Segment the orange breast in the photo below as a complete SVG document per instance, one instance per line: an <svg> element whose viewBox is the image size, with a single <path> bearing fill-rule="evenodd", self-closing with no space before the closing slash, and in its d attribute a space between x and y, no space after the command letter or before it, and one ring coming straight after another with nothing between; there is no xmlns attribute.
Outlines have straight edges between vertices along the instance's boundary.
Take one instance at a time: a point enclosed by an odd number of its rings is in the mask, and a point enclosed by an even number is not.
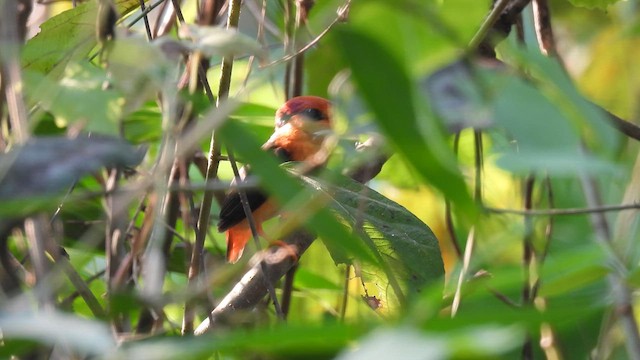
<svg viewBox="0 0 640 360"><path fill-rule="evenodd" d="M289 153L294 161L304 161L319 151L322 145L322 139L309 134L294 124L290 124L292 125L283 130L283 133L275 141L275 145L284 149Z"/></svg>

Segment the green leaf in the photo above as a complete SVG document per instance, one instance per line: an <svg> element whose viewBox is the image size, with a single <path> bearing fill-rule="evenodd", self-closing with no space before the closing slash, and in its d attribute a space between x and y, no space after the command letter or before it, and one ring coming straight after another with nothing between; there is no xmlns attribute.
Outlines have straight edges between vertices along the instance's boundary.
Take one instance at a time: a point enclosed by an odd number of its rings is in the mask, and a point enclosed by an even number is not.
<svg viewBox="0 0 640 360"><path fill-rule="evenodd" d="M571 294L604 279L610 271L604 265L606 261L602 252L602 248L595 246L574 249L569 255L566 251L561 257L550 257L545 264L543 271L545 281L543 283L540 289L540 296L547 297L555 297L562 295Z"/></svg>
<svg viewBox="0 0 640 360"><path fill-rule="evenodd" d="M494 149L503 153L497 164L513 172L522 173L537 171L563 176L572 176L578 171L606 173L621 172L610 159L617 148L619 137L605 119L603 111L586 100L575 88L568 78L555 62L518 49L510 49L512 55L516 55L537 78L529 81L512 72L501 61L472 63L460 60L441 68L425 80L424 87L434 105L434 109L451 129L458 130L469 127L498 130L488 132L497 143L508 143L508 146ZM584 142L589 146L589 152L583 149ZM504 135L506 129L507 142L503 141Z"/></svg>
<svg viewBox="0 0 640 360"><path fill-rule="evenodd" d="M124 133L126 139L134 143L155 142L162 138L162 113L157 103L153 102L147 102L147 103L127 116L123 119Z"/></svg>
<svg viewBox="0 0 640 360"><path fill-rule="evenodd" d="M233 29L227 29L222 27L189 25L181 27L182 35L190 37L193 41L184 43L188 48L202 52L207 57L218 56L222 57L226 56L253 55L263 56L264 52L261 46L256 40Z"/></svg>
<svg viewBox="0 0 640 360"><path fill-rule="evenodd" d="M473 217L476 211L452 152L445 140L445 136L440 126L430 117L418 113L417 97L414 96L414 86L411 82L407 70L402 66L402 62L397 59L375 39L366 34L346 29L340 29L335 37L337 43L350 65L355 80L364 99L376 116L380 127L399 153L401 153L424 179L439 190L456 204L469 216ZM384 86L381 86L380 77L384 74Z"/></svg>
<svg viewBox="0 0 640 360"><path fill-rule="evenodd" d="M337 291L342 290L342 287L327 278L321 274L311 272L306 269L301 267L296 271L296 275L294 281L294 285L296 288L317 289L328 290L332 290Z"/></svg>
<svg viewBox="0 0 640 360"><path fill-rule="evenodd" d="M144 38L133 36L122 38L117 38L112 42L107 55L111 84L122 93L126 101L124 105L124 112L129 113L139 108L146 102L155 99L159 91L176 87L175 80L177 76L173 73L177 70L161 49L161 44L156 42L150 43Z"/></svg>
<svg viewBox="0 0 640 360"><path fill-rule="evenodd" d="M528 69L533 78L532 83L546 100L560 112L565 121L572 127L573 131L581 135L583 140L592 151L608 156L614 155L620 142L620 134L608 121L605 111L586 99L577 89L567 74L556 60L542 55L538 52L523 48L506 46L503 51L511 56L524 67Z"/></svg>
<svg viewBox="0 0 640 360"><path fill-rule="evenodd" d="M55 78L61 75L68 63L86 57L97 44L96 33L97 7L98 1L89 1L80 4L76 7L51 18L42 24L40 33L28 41L22 51L22 64L24 69L50 74ZM117 0L113 2L120 14L125 15L139 6L139 2L135 0Z"/></svg>
<svg viewBox="0 0 640 360"><path fill-rule="evenodd" d="M1 201L0 214L7 215L16 215L24 210L31 211L27 199L47 198L59 194L69 187L79 178L106 166L133 166L138 164L144 156L144 150L135 148L123 140L109 137L80 137L73 139L61 137L49 137L47 138L32 138L26 144L14 148L7 153L0 155L0 197Z"/></svg>
<svg viewBox="0 0 640 360"><path fill-rule="evenodd" d="M437 281L441 281L444 274L444 269L438 241L429 227L405 208L364 185L342 175L331 173L326 180L305 176L302 178L313 187L322 191L333 200L331 205L344 221L357 232L356 224L362 221L364 231L373 242L369 244L381 263L386 263L386 267L375 269L366 264L361 265L363 271L375 276L382 282L387 283L395 278L408 293L418 293L425 287Z"/></svg>
<svg viewBox="0 0 640 360"><path fill-rule="evenodd" d="M219 351L225 354L237 354L239 359L250 357L249 353L271 354L274 358L326 359L333 358L338 351L357 339L357 336L365 332L363 327L335 323L321 326L309 325L302 326L288 325L250 331L244 330L225 331L198 337L153 338L145 341L130 342L118 349L117 358L126 359L154 359L158 360L179 359L210 359L215 352Z"/></svg>
<svg viewBox="0 0 640 360"><path fill-rule="evenodd" d="M50 77L37 72L25 71L25 77L27 94L31 102L37 103L45 110L50 112L54 115L56 123L59 127L66 127L70 124L83 124L82 128L86 131L114 135L118 135L118 120L122 114L121 106L123 99L119 93L111 89L102 89L107 80L106 73L102 69L95 67L88 63L75 63L68 66L65 70L61 80L57 81Z"/></svg>

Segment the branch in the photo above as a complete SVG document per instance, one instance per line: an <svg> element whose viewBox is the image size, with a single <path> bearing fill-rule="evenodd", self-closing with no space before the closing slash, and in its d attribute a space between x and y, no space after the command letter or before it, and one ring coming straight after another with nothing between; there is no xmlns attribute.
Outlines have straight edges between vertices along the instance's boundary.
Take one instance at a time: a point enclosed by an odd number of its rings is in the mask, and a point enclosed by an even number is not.
<svg viewBox="0 0 640 360"><path fill-rule="evenodd" d="M194 333L198 335L204 334L216 326L232 324L231 317L239 311L253 309L267 294L267 282L273 286L296 264L298 260L315 240L315 235L303 230L298 230L289 235L284 241L290 246L279 246L268 249L265 255L255 255L264 257L250 269L201 324L197 328ZM388 154L380 152L381 143L376 140L368 140L356 148L360 151L374 154L373 160L347 171L353 179L363 183L369 181L377 175L388 158ZM376 164L373 168L370 164Z"/></svg>
<svg viewBox="0 0 640 360"><path fill-rule="evenodd" d="M611 205L590 207L586 208L549 209L547 210L528 210L508 209L500 208L484 207L484 210L491 213L530 216L546 216L569 215L579 215L601 213L613 211L634 210L640 209L640 204L636 203L631 204Z"/></svg>

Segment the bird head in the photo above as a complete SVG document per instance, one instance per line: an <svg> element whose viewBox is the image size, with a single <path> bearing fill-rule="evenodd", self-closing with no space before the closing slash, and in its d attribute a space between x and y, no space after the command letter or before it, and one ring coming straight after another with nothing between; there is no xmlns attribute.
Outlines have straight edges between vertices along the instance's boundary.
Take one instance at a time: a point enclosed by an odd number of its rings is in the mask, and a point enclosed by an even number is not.
<svg viewBox="0 0 640 360"><path fill-rule="evenodd" d="M276 130L288 125L302 130L308 133L315 133L316 131L331 130L331 105L329 101L323 98L314 96L299 96L289 100L281 107L276 111Z"/></svg>
<svg viewBox="0 0 640 360"><path fill-rule="evenodd" d="M287 152L291 160L296 161L304 161L315 154L322 148L322 144L326 137L331 134L332 121L331 118L331 103L327 100L323 98L314 96L299 96L289 100L281 107L276 111L275 125L275 129L274 133L264 146L265 149L281 149Z"/></svg>

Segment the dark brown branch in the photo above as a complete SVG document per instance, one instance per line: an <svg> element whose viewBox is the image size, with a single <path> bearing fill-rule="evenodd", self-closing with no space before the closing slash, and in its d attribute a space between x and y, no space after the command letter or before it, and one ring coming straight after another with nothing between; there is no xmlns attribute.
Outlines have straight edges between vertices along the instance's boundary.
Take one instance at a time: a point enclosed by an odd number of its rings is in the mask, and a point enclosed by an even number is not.
<svg viewBox="0 0 640 360"><path fill-rule="evenodd" d="M270 248L259 263L252 267L201 324L195 330L195 335L201 335L208 331L214 326L233 324L233 316L244 310L247 311L252 309L263 299L267 292L266 281L273 285L297 263L297 259L292 256L292 250L298 258L307 250L314 240L315 236L305 231L296 231L284 240L290 245L286 248L280 246ZM261 269L262 264L266 265L268 277Z"/></svg>
<svg viewBox="0 0 640 360"><path fill-rule="evenodd" d="M605 113L611 125L617 129L625 135L636 140L640 141L640 127L628 121L624 120L613 114L601 108Z"/></svg>
<svg viewBox="0 0 640 360"><path fill-rule="evenodd" d="M528 5L531 0L494 0L492 9L481 27L471 41L469 47L472 51L476 50L479 55L485 57L495 58L494 44L508 36L512 27L516 22L523 9Z"/></svg>

